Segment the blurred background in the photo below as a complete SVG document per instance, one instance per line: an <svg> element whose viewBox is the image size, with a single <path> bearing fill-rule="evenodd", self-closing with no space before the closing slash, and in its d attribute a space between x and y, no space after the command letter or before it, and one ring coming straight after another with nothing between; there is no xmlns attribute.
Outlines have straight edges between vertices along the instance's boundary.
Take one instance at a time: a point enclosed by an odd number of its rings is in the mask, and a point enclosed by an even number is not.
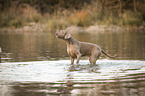
<svg viewBox="0 0 145 96"><path fill-rule="evenodd" d="M2 52L1 56L2 58L2 62L11 61L25 61L44 60L65 59L69 57L67 54L65 42L61 40L55 38L54 32L57 30L68 29L72 34L74 38L80 41L89 42L97 44L104 50L111 55L118 54L120 59L145 59L145 43L144 45L145 39L145 12L144 8L145 4L145 0L0 0L0 47L2 48ZM105 59L106 57L101 56Z"/></svg>
<svg viewBox="0 0 145 96"><path fill-rule="evenodd" d="M111 26L115 25L120 26L131 26L135 27L138 26L145 25L145 12L144 8L145 4L145 0L40 0L0 0L0 27L9 27L13 29L25 26L30 26L38 24L40 24L41 25L37 26L46 31L47 30L60 29L64 29L70 26L75 25L75 26L88 27L92 25L106 25Z"/></svg>

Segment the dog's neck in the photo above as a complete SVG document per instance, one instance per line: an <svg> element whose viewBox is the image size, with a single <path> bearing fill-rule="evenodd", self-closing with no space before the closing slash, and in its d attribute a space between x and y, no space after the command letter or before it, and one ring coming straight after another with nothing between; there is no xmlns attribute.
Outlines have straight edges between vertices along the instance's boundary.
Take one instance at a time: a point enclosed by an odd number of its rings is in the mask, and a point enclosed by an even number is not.
<svg viewBox="0 0 145 96"><path fill-rule="evenodd" d="M76 43L77 41L71 37L69 39L65 39L67 45L73 45L75 41Z"/></svg>

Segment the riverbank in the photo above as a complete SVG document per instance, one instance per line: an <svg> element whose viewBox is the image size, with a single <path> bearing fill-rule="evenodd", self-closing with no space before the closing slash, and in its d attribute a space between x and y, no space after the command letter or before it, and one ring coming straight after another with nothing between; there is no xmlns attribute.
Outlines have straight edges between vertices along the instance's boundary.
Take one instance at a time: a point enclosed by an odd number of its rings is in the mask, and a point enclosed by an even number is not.
<svg viewBox="0 0 145 96"><path fill-rule="evenodd" d="M118 32L135 30L138 31L138 30L141 31L145 31L145 26L142 25L138 27L134 26L136 27L129 26L125 27L115 26L99 25L91 25L93 26L86 27L72 26L65 28L67 30L73 34L74 33L82 33L86 32L88 33L103 32L111 31L114 32ZM56 30L57 29L52 29L50 30L46 24L34 23L29 24L28 26L26 26L19 28L0 28L0 32L3 33L26 33L31 32L29 33L34 32L32 33L36 32L34 33L49 32L55 32ZM63 30L65 29L61 29L59 30Z"/></svg>
<svg viewBox="0 0 145 96"><path fill-rule="evenodd" d="M13 1L10 3L6 2L5 6L0 2L1 5L3 5L0 9L1 14L0 15L0 32L44 32L49 31L53 32L56 30L69 29L70 31L82 33L80 32L86 32L107 31L119 31L126 30L124 31L133 30L144 30L145 28L145 17L144 19L145 14L143 6L145 2L137 1L132 2L131 0L129 1L131 2L124 1L120 2L120 0L111 1L105 0L104 2L101 0L93 0L87 1L89 0L80 1L82 2L72 0L73 3L69 2L64 2L63 0L58 2L54 2L53 0L49 2L42 0L44 2L20 2L22 3ZM41 8L45 10L40 10ZM21 0L24 1L26 0Z"/></svg>

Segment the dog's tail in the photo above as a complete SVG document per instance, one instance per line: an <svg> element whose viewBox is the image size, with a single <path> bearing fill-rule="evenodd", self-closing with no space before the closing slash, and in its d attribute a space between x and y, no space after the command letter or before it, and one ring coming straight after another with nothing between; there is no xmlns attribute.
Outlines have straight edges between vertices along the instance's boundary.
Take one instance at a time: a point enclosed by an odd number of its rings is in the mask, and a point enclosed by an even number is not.
<svg viewBox="0 0 145 96"><path fill-rule="evenodd" d="M109 55L102 50L101 49L102 53L104 53L107 57L111 58L115 58L119 55L111 56Z"/></svg>

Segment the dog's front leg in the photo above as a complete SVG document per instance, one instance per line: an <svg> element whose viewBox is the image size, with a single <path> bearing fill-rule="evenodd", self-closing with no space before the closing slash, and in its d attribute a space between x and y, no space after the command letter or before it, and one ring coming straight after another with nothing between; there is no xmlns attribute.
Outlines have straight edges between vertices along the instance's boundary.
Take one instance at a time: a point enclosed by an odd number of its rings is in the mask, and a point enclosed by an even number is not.
<svg viewBox="0 0 145 96"><path fill-rule="evenodd" d="M81 57L81 56L80 52L77 56L77 62L76 63L78 64Z"/></svg>
<svg viewBox="0 0 145 96"><path fill-rule="evenodd" d="M72 65L74 62L74 58L70 56L71 62Z"/></svg>

